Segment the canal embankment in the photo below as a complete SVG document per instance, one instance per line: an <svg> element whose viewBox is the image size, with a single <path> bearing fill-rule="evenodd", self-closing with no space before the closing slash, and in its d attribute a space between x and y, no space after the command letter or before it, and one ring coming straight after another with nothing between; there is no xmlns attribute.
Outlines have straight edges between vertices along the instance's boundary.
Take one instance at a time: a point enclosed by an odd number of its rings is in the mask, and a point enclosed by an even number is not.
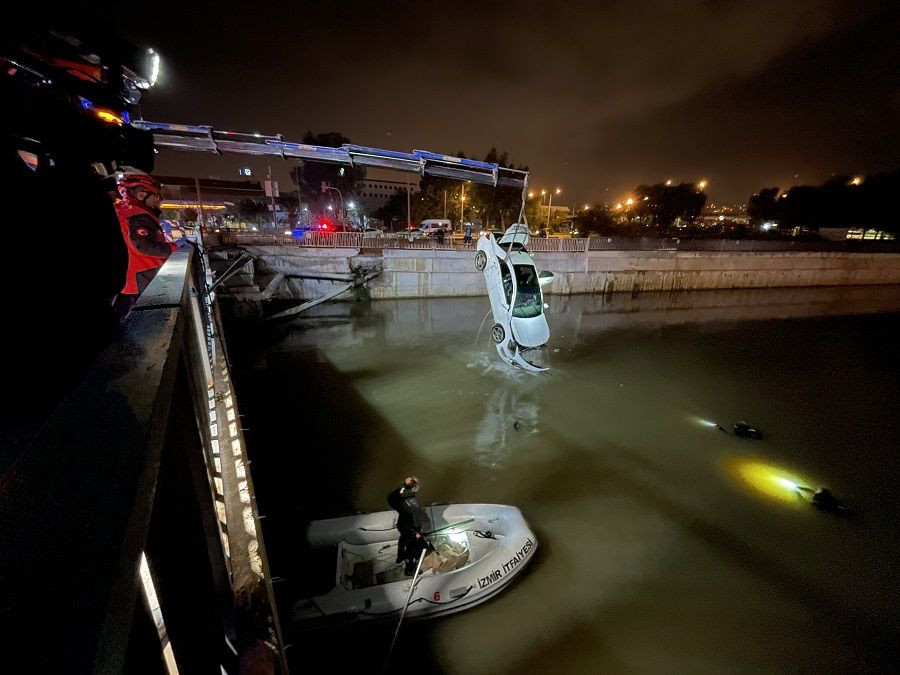
<svg viewBox="0 0 900 675"><path fill-rule="evenodd" d="M822 251L578 250L534 253L537 269L553 271L556 280L545 288L545 293L562 295L588 293L633 293L690 290L717 290L882 285L900 284L900 253ZM221 274L244 250L254 257L225 284L230 295L237 300L255 301L264 299L309 300L333 291L336 284L346 284L365 275L378 274L360 290L370 299L385 299L483 296L484 278L474 267L474 250L440 249L309 247L273 245L221 249L213 255L213 265Z"/></svg>

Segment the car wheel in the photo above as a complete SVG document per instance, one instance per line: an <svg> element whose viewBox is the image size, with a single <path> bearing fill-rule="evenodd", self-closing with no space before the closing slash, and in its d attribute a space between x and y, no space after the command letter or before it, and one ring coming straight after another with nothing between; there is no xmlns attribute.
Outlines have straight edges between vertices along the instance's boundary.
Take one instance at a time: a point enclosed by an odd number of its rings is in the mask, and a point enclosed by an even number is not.
<svg viewBox="0 0 900 675"><path fill-rule="evenodd" d="M498 344L500 344L504 341L505 337L505 329L501 324L497 323L492 327L491 332L492 339Z"/></svg>
<svg viewBox="0 0 900 675"><path fill-rule="evenodd" d="M485 269L487 262L487 254L483 251L477 251L475 258L475 266L478 271L482 271Z"/></svg>

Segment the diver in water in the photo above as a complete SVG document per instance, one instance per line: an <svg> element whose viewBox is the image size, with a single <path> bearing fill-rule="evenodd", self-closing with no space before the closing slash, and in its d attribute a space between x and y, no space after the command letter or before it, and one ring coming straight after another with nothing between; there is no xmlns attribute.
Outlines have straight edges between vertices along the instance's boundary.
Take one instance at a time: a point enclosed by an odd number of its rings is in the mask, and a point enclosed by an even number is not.
<svg viewBox="0 0 900 675"><path fill-rule="evenodd" d="M810 503L813 507L822 512L837 515L849 515L852 513L850 508L839 499L826 487L819 487L817 490L804 486L797 485L796 490L798 495L802 496L803 493L811 494Z"/></svg>
<svg viewBox="0 0 900 675"><path fill-rule="evenodd" d="M812 505L821 511L829 513L849 513L849 508L838 499L828 488L820 487L813 494L811 501Z"/></svg>
<svg viewBox="0 0 900 675"><path fill-rule="evenodd" d="M762 439L762 432L744 421L737 421L733 427L735 435L745 438Z"/></svg>

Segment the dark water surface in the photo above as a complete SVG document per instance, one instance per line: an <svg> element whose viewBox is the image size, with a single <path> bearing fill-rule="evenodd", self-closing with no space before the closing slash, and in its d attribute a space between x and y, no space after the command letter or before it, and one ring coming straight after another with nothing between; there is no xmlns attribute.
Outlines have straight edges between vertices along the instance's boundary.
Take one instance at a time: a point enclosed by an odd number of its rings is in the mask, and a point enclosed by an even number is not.
<svg viewBox="0 0 900 675"><path fill-rule="evenodd" d="M511 371L499 363L482 319L488 310L487 298L326 304L289 323L236 323L228 326L229 345L272 571L286 620L292 599L312 589L301 543L309 519L386 509L385 496L408 473L420 476L422 502L492 502L519 505L541 540L537 558L526 576L497 599L460 615L403 627L392 665L419 673L848 672L891 670L897 647L898 563L897 453L900 435L900 287L550 298L550 372L538 376ZM331 672L310 664L324 660L339 671L381 668L394 630L392 626L309 638L291 634L289 652L294 672ZM826 484L852 504L860 516L844 520L818 512L777 481L778 475L815 487ZM712 419L729 429L740 418L764 430L763 441L742 439L701 424Z"/></svg>

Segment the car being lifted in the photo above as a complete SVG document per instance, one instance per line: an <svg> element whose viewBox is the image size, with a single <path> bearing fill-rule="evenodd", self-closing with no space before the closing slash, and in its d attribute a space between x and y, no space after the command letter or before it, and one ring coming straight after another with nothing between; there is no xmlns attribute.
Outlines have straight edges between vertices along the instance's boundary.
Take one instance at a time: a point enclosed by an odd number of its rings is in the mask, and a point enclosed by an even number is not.
<svg viewBox="0 0 900 675"><path fill-rule="evenodd" d="M487 288L494 320L491 335L499 355L509 364L534 372L542 371L547 369L533 362L533 353L543 348L551 335L544 312L545 306L541 287L552 282L555 277L549 271L538 274L531 254L527 248L531 238L526 224L514 224L498 239L489 233L479 238L475 260L476 269L483 272Z"/></svg>

